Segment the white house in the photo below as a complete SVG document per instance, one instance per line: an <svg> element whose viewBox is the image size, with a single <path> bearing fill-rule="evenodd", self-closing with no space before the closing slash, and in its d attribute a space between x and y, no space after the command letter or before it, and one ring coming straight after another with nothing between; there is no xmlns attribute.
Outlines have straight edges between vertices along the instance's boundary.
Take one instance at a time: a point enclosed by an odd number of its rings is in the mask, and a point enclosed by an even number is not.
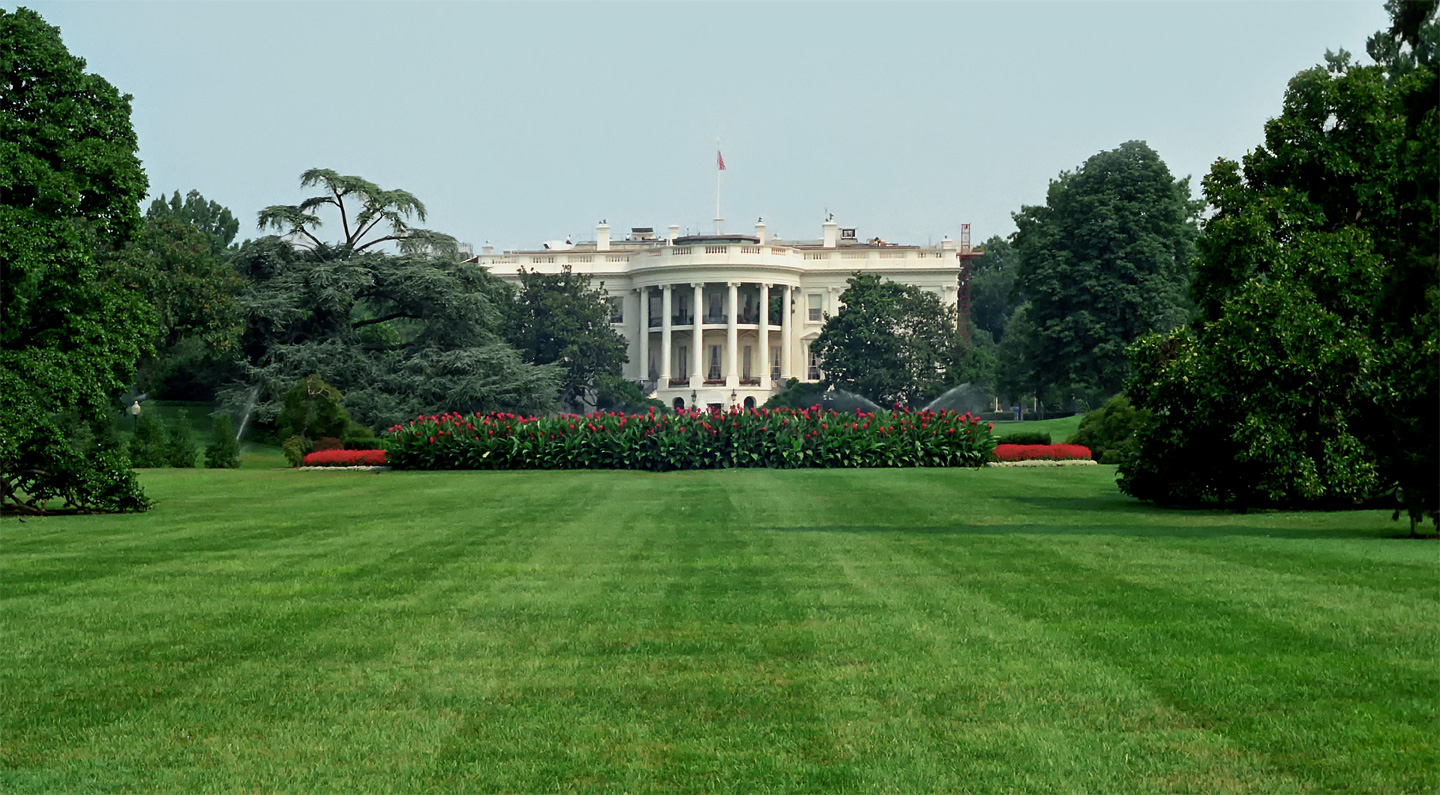
<svg viewBox="0 0 1440 795"><path fill-rule="evenodd" d="M723 234L682 236L673 224L666 239L657 237L652 228L633 228L628 240L612 241L608 224L601 221L594 241L553 243L540 250L494 252L489 246L472 259L506 281L518 282L521 269L555 274L565 268L588 276L611 297L613 323L629 340L629 358L624 377L643 384L645 391L676 407L757 406L791 377L806 381L821 380L822 364L810 348L828 314L836 313L848 278L858 272L880 274L883 278L933 291L948 305L956 305L962 265L971 255L966 224L959 245L946 238L937 246L910 246L858 239L854 229L842 229L832 220L826 220L820 240L795 242L769 238L764 222L757 222L754 235Z"/></svg>

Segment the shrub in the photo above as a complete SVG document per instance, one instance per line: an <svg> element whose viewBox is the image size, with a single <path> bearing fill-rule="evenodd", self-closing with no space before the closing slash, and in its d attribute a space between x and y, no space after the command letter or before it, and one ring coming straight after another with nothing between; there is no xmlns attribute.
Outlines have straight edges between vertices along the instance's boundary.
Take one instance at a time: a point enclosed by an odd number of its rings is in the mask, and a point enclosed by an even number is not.
<svg viewBox="0 0 1440 795"><path fill-rule="evenodd" d="M792 378L787 381L784 389L772 395L763 405L763 409L801 409L817 405L828 388L828 384L822 383L802 383L798 379Z"/></svg>
<svg viewBox="0 0 1440 795"><path fill-rule="evenodd" d="M1138 450L1137 431L1151 422L1153 418L1149 411L1135 408L1124 395L1116 395L1102 408L1084 415L1076 434L1067 441L1072 444L1078 444L1091 448L1094 459L1103 464L1120 464L1126 457L1134 455Z"/></svg>
<svg viewBox="0 0 1440 795"><path fill-rule="evenodd" d="M327 449L309 453L302 458L305 466L334 466L338 467L353 466L384 466L387 462L386 451L377 449L359 450Z"/></svg>
<svg viewBox="0 0 1440 795"><path fill-rule="evenodd" d="M1091 458L1091 451L1083 446L1067 444L1028 445L1004 443L996 446L994 452L996 460L1003 461L1050 460L1085 460Z"/></svg>
<svg viewBox="0 0 1440 795"><path fill-rule="evenodd" d="M301 465L305 455L311 451L309 441L300 436L291 436L284 441L281 446L282 452L290 466L297 467Z"/></svg>
<svg viewBox="0 0 1440 795"><path fill-rule="evenodd" d="M342 440L343 449L350 450L367 450L380 448L382 441L373 435L367 436L348 436Z"/></svg>
<svg viewBox="0 0 1440 795"><path fill-rule="evenodd" d="M240 464L240 448L233 423L228 412L222 412L213 419L213 440L205 449L205 468L238 468Z"/></svg>
<svg viewBox="0 0 1440 795"><path fill-rule="evenodd" d="M318 451L341 450L345 449L343 440L333 437L322 437L314 441L311 447L311 451ZM375 446L374 439L371 442L371 449Z"/></svg>
<svg viewBox="0 0 1440 795"><path fill-rule="evenodd" d="M200 452L193 439L192 430L187 411L181 410L167 431L164 452L165 463L170 466L180 468L194 468Z"/></svg>
<svg viewBox="0 0 1440 795"><path fill-rule="evenodd" d="M342 395L338 390L327 384L317 375L311 375L301 380L284 395L282 408L276 420L281 438L286 439L297 436L310 440L327 437L339 438L360 435L351 431L359 426L351 418L342 404Z"/></svg>
<svg viewBox="0 0 1440 795"><path fill-rule="evenodd" d="M1004 434L1001 438L1003 444L1018 445L1048 445L1052 443L1051 433L1043 431L1021 431L1017 432Z"/></svg>
<svg viewBox="0 0 1440 795"><path fill-rule="evenodd" d="M995 445L990 426L967 413L918 411L839 413L814 406L807 409L654 412L632 415L599 412L543 418L505 413L422 417L389 430L385 441L390 464L397 469L634 469L654 471L748 467L794 468L850 467L982 466Z"/></svg>
<svg viewBox="0 0 1440 795"><path fill-rule="evenodd" d="M163 424L152 414L142 414L138 419L135 432L130 441L129 452L132 466L138 468L151 468L167 466L166 436Z"/></svg>

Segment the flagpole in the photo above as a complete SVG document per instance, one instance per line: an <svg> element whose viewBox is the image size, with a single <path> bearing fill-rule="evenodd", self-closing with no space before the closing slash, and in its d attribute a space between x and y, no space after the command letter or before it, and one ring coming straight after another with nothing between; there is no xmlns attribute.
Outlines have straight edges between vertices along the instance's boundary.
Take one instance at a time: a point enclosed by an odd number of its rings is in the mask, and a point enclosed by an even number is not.
<svg viewBox="0 0 1440 795"><path fill-rule="evenodd" d="M721 191L721 181L724 171L723 162L723 158L720 147L720 140L717 139L717 206L715 219L717 236L722 234Z"/></svg>

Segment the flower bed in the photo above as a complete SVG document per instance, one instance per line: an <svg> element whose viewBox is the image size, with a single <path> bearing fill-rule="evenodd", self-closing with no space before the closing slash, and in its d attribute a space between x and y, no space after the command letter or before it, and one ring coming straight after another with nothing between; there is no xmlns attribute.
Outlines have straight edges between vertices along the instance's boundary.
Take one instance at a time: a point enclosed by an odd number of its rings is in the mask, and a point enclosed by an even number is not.
<svg viewBox="0 0 1440 795"><path fill-rule="evenodd" d="M839 467L983 466L995 444L989 425L969 414L920 411L836 413L816 407L803 410L737 410L726 413L691 410L668 414L627 415L601 412L543 418L505 413L425 416L386 431L388 462L395 469L627 469L659 471L748 467L792 468Z"/></svg>
<svg viewBox="0 0 1440 795"><path fill-rule="evenodd" d="M994 450L995 458L1001 462L1012 462L1038 460L1060 461L1067 460L1088 460L1092 457L1089 448L1080 445L1066 444L1028 445L1002 443L997 445Z"/></svg>
<svg viewBox="0 0 1440 795"><path fill-rule="evenodd" d="M387 452L381 449L363 450L330 449L312 452L304 456L303 464L307 466L342 467L369 466L382 466L387 464Z"/></svg>

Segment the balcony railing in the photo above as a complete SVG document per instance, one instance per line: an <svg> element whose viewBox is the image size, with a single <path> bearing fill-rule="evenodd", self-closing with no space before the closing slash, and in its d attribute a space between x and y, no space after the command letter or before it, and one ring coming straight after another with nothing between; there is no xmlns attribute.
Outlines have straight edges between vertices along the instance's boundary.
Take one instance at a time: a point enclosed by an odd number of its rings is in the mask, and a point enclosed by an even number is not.
<svg viewBox="0 0 1440 795"><path fill-rule="evenodd" d="M658 328L662 326L662 318L654 316L650 316L648 320L648 326L651 328Z"/></svg>
<svg viewBox="0 0 1440 795"><path fill-rule="evenodd" d="M759 386L761 379L757 377L740 378L740 384L747 386Z"/></svg>
<svg viewBox="0 0 1440 795"><path fill-rule="evenodd" d="M703 322L707 324L715 324L728 323L728 314L714 314L708 313L703 317Z"/></svg>
<svg viewBox="0 0 1440 795"><path fill-rule="evenodd" d="M738 316L738 323L743 324L759 324L759 312L753 312L751 313L743 313Z"/></svg>
<svg viewBox="0 0 1440 795"><path fill-rule="evenodd" d="M677 315L672 316L672 325L691 325L693 322L693 315Z"/></svg>
<svg viewBox="0 0 1440 795"><path fill-rule="evenodd" d="M678 378L672 377L668 379L668 384L671 388L680 387L685 387L689 385L689 378Z"/></svg>

